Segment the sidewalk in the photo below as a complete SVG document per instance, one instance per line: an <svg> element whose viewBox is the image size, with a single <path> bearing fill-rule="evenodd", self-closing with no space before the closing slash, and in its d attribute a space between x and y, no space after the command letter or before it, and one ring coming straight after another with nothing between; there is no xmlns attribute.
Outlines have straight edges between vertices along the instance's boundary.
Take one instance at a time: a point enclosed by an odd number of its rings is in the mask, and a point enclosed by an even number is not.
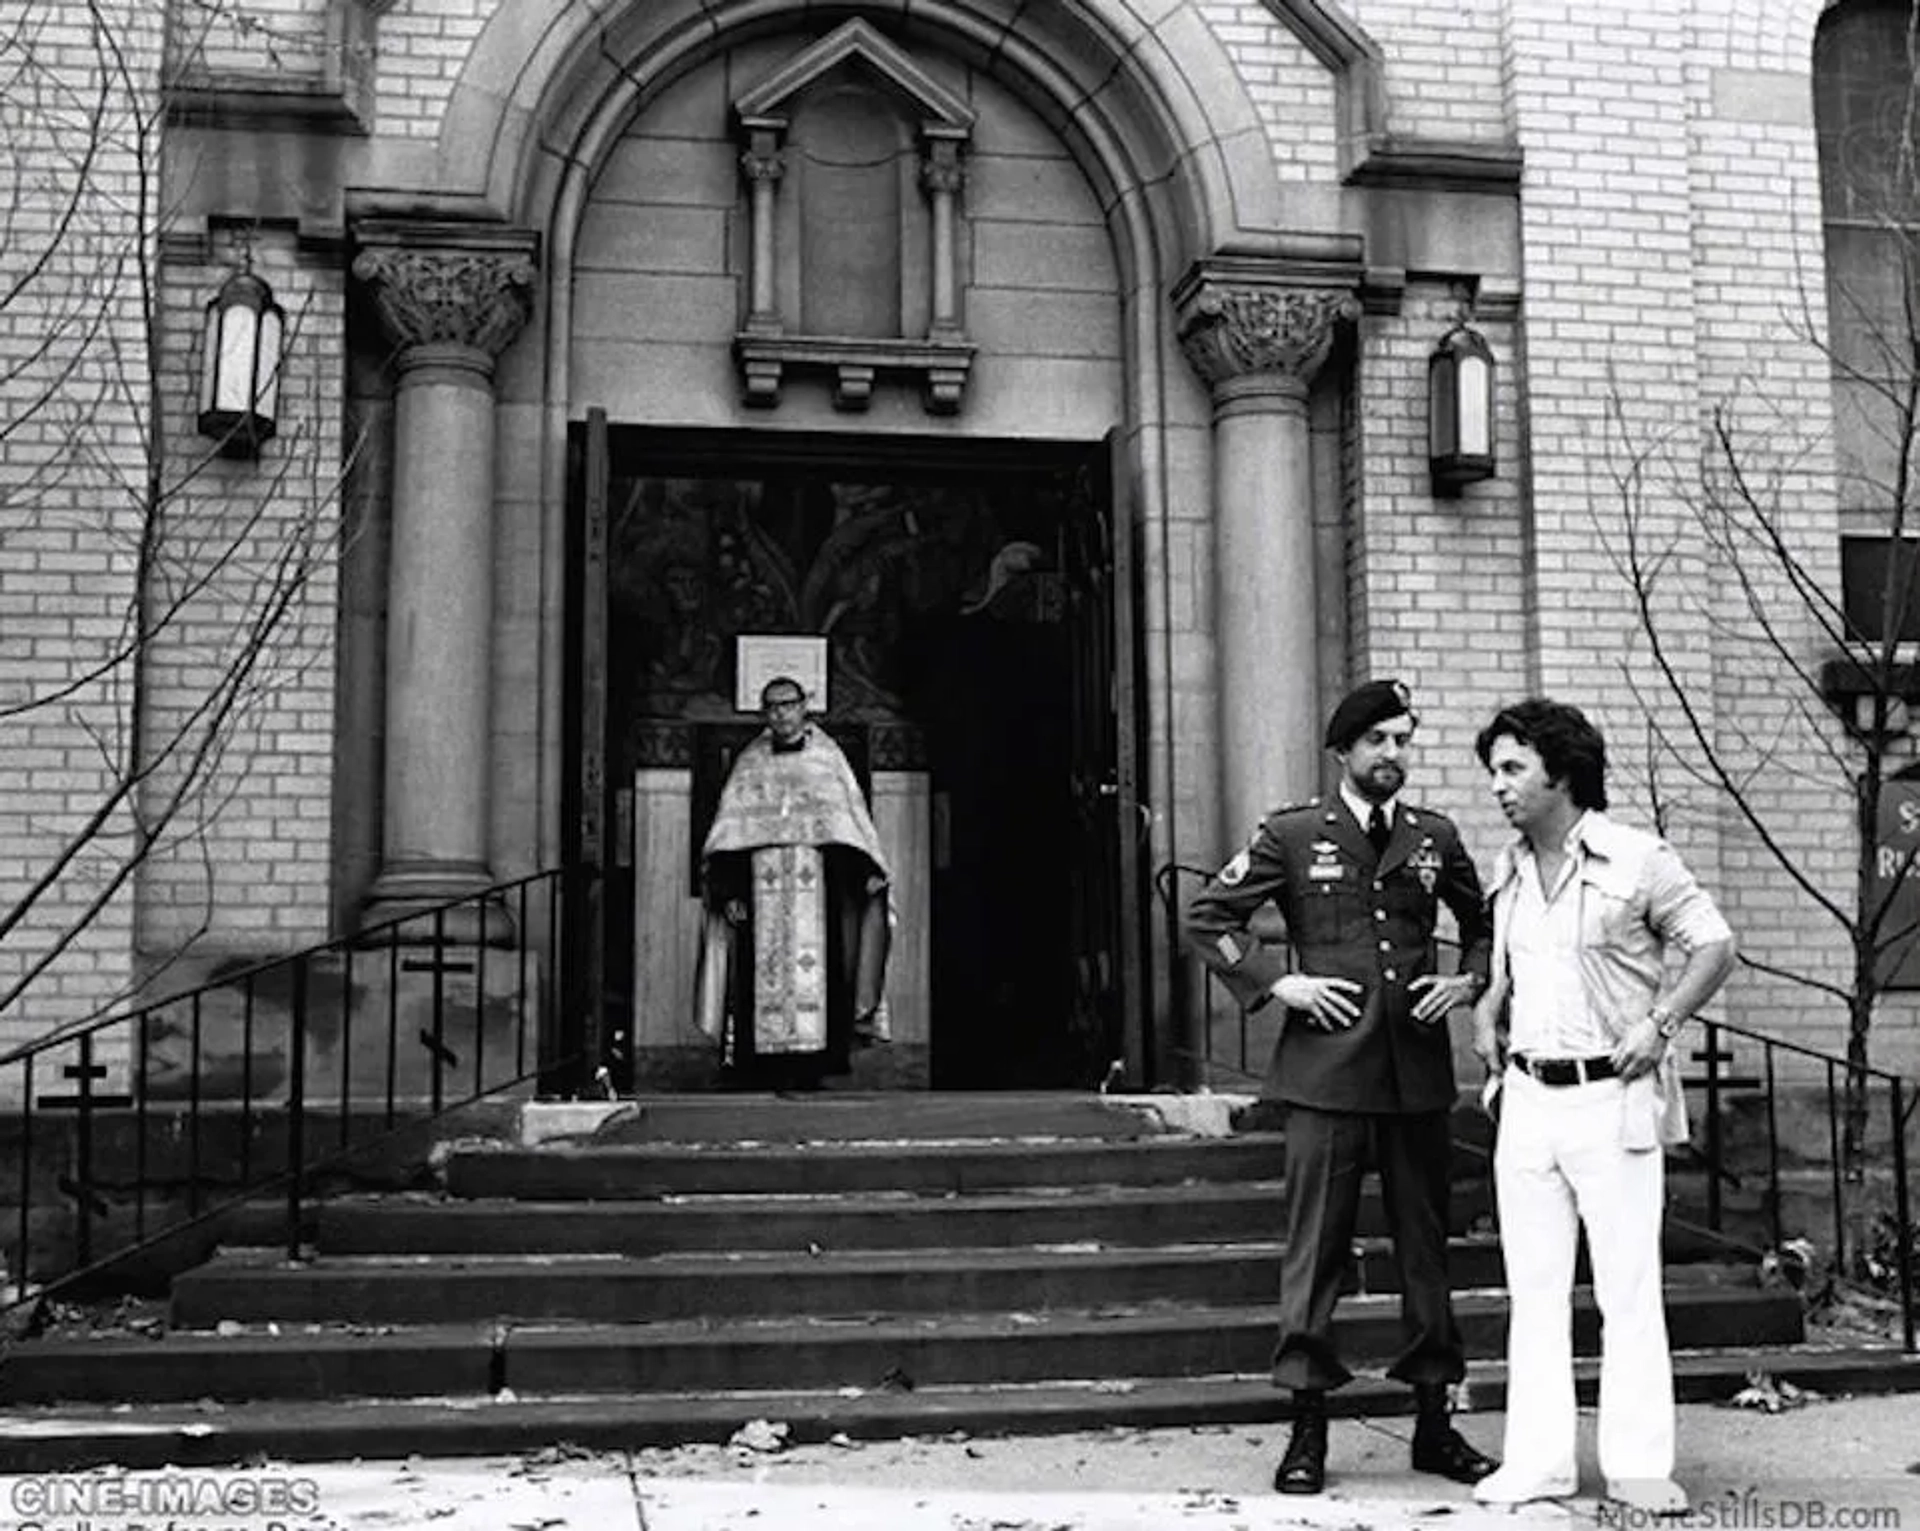
<svg viewBox="0 0 1920 1531"><path fill-rule="evenodd" d="M274 1465L184 1475L196 1487L310 1480L313 1512L176 1516L173 1525L212 1531L401 1531L843 1531L1272 1531L1276 1528L1397 1531L1441 1523L1460 1531L1654 1525L1598 1501L1590 1411L1583 1411L1583 1498L1511 1511L1475 1507L1466 1489L1405 1471L1410 1419L1334 1421L1328 1493L1317 1498L1278 1497L1268 1483L1287 1431L1283 1425L1117 1430L1044 1437L922 1439L806 1446L772 1452L703 1445L591 1455L561 1445L519 1458ZM1839 1527L1920 1528L1920 1395L1828 1400L1776 1415L1709 1405L1681 1407L1679 1477L1695 1498L1691 1525L1805 1531ZM122 1531L167 1525L167 1515L55 1513L35 1497L76 1480L0 1478L0 1530ZM1498 1452L1503 1417L1490 1413L1461 1416L1461 1427L1476 1443Z"/></svg>

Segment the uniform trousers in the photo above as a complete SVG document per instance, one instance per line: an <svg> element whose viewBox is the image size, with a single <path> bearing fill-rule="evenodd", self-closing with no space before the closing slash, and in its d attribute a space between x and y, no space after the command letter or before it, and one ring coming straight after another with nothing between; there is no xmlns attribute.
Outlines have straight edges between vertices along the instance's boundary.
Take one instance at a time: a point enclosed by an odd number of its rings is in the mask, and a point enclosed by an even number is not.
<svg viewBox="0 0 1920 1531"><path fill-rule="evenodd" d="M1496 1198L1510 1306L1504 1469L1524 1481L1573 1485L1577 1475L1571 1300L1579 1224L1585 1224L1596 1301L1602 1316L1598 1446L1600 1469L1611 1482L1670 1479L1675 1462L1675 1414L1671 1362L1664 1314L1661 1251L1664 1157L1658 1148L1630 1151L1622 1145L1625 1085L1618 1079L1549 1087L1516 1067L1506 1071L1494 1160Z"/></svg>
<svg viewBox="0 0 1920 1531"><path fill-rule="evenodd" d="M1451 1176L1451 1138L1448 1111L1399 1114L1332 1112L1289 1104L1286 1114L1287 1231L1281 1270L1278 1337L1271 1370L1275 1385L1316 1391L1338 1387L1352 1377L1333 1345L1331 1315L1349 1267L1364 1173L1377 1165L1402 1289L1402 1350L1388 1374L1413 1384L1452 1383L1464 1377L1464 1352L1452 1308L1447 1267L1447 1210Z"/></svg>

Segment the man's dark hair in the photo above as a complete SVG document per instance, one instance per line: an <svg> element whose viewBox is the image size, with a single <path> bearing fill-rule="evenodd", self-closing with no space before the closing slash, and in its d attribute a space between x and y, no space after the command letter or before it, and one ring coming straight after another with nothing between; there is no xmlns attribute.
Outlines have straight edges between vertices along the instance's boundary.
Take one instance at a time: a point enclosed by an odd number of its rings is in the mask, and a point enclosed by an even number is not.
<svg viewBox="0 0 1920 1531"><path fill-rule="evenodd" d="M770 704L778 693L791 693L795 699L805 702L807 694L803 685L796 679L790 676L774 676L763 685L760 695L760 704L763 709Z"/></svg>
<svg viewBox="0 0 1920 1531"><path fill-rule="evenodd" d="M1566 782L1572 803L1581 809L1604 810L1608 802L1605 783L1606 754L1603 736L1577 707L1543 698L1532 698L1502 708L1478 735L1474 749L1483 766L1489 766L1492 748L1499 738L1509 737L1539 754L1549 780Z"/></svg>

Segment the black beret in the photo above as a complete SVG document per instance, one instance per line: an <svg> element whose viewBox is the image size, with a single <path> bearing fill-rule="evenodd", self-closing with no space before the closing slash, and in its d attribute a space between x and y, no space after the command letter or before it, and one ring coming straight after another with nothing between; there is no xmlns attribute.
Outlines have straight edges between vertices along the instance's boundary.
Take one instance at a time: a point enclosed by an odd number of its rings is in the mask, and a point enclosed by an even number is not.
<svg viewBox="0 0 1920 1531"><path fill-rule="evenodd" d="M1410 692L1402 682L1390 679L1370 681L1351 691L1336 707L1327 723L1325 746L1336 751L1345 751L1362 734L1377 723L1412 711Z"/></svg>

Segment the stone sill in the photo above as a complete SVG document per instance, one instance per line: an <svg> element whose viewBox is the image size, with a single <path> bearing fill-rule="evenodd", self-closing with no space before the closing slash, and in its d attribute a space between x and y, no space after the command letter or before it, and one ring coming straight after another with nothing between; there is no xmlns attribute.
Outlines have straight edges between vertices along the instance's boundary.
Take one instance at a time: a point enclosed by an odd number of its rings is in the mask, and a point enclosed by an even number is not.
<svg viewBox="0 0 1920 1531"><path fill-rule="evenodd" d="M238 132L289 131L335 136L366 136L370 126L341 86L318 79L236 76L211 76L170 87L165 98L169 124Z"/></svg>
<svg viewBox="0 0 1920 1531"><path fill-rule="evenodd" d="M1399 189L1519 195L1524 157L1518 145L1500 142L1415 138L1405 139L1377 136L1368 141L1363 158L1343 177L1348 185Z"/></svg>
<svg viewBox="0 0 1920 1531"><path fill-rule="evenodd" d="M925 340L773 335L746 331L735 336L734 350L747 406L776 408L786 370L831 373L834 385L833 400L836 410L862 412L869 406L875 381L880 374L907 374L921 379L927 412L938 415L957 414L976 349L972 343L958 338Z"/></svg>

